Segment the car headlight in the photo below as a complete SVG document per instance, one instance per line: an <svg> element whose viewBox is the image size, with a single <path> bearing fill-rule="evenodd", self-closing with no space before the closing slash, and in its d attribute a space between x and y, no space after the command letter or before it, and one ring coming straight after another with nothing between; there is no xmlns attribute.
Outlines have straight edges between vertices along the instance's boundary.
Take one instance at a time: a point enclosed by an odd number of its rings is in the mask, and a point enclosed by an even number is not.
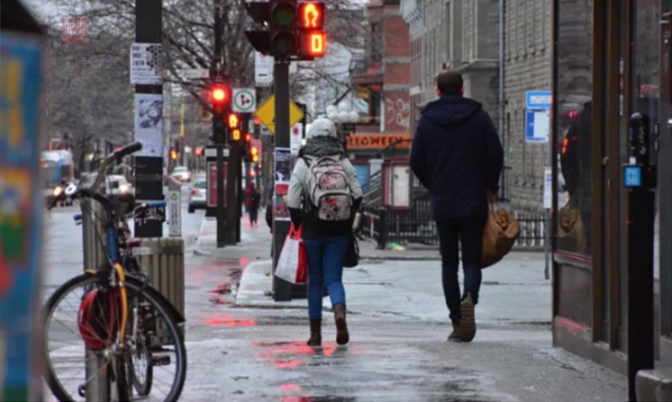
<svg viewBox="0 0 672 402"><path fill-rule="evenodd" d="M53 195L56 197L60 196L62 194L63 190L61 186L56 186L53 191Z"/></svg>
<svg viewBox="0 0 672 402"><path fill-rule="evenodd" d="M119 188L120 192L125 193L129 190L129 186L123 184L119 186Z"/></svg>

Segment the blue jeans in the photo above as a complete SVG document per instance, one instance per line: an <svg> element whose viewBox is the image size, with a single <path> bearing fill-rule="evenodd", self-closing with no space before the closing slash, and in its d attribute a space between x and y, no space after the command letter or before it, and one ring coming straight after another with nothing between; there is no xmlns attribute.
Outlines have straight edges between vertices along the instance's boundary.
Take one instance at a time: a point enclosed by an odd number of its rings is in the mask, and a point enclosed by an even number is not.
<svg viewBox="0 0 672 402"><path fill-rule="evenodd" d="M308 310L310 319L320 319L322 316L323 286L326 284L331 300L333 306L340 304L345 305L345 291L342 282L343 265L345 256L350 239L350 236L336 236L316 239L303 239L308 261Z"/></svg>
<svg viewBox="0 0 672 402"><path fill-rule="evenodd" d="M442 279L445 301L450 313L450 320L457 321L461 320L460 305L466 293L470 293L474 304L478 303L478 297L482 279L481 265L483 229L488 216L483 217L438 221L437 228L439 236L442 261ZM461 298L458 279L459 255L460 247L464 274L464 294Z"/></svg>

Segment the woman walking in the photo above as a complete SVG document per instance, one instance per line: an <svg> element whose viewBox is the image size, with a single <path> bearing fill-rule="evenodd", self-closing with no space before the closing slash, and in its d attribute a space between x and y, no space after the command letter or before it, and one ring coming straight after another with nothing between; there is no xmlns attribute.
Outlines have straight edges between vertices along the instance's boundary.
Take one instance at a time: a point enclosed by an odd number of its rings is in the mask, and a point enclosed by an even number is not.
<svg viewBox="0 0 672 402"><path fill-rule="evenodd" d="M307 343L310 346L321 346L321 333L323 286L327 287L333 307L337 333L336 340L339 345L348 344L349 336L346 320L346 301L342 278L344 258L351 240L352 230L352 221L362 199L362 191L353 166L347 158L333 122L325 118L319 118L312 123L302 155L297 162L291 177L287 204L295 227L301 226L302 236L308 260L308 308L310 323L310 337Z"/></svg>

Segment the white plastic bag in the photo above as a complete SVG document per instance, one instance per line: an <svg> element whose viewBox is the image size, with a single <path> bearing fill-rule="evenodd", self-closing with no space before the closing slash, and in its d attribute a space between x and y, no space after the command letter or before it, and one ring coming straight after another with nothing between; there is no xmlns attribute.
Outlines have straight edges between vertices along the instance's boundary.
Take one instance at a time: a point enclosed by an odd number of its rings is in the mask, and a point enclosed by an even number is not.
<svg viewBox="0 0 672 402"><path fill-rule="evenodd" d="M295 230L293 224L283 245L278 261L276 269L275 276L293 284L303 284L307 283L307 260L303 243L301 239L301 229Z"/></svg>

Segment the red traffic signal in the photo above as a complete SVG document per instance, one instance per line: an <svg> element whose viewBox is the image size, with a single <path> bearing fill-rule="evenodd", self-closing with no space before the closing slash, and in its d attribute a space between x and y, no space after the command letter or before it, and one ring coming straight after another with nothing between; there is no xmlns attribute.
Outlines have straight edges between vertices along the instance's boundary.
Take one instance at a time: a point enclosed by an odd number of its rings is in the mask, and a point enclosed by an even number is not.
<svg viewBox="0 0 672 402"><path fill-rule="evenodd" d="M325 31L317 30L307 30L305 31L301 31L300 38L300 54L301 58L309 58L307 59L322 57L326 54L326 35Z"/></svg>
<svg viewBox="0 0 672 402"><path fill-rule="evenodd" d="M226 102L227 98L227 93L225 88L221 86L217 86L212 88L211 93L211 98L214 104L215 103L222 103Z"/></svg>
<svg viewBox="0 0 672 402"><path fill-rule="evenodd" d="M249 143L251 140L251 133L250 135L249 133L245 135L245 141Z"/></svg>
<svg viewBox="0 0 672 402"><path fill-rule="evenodd" d="M299 4L299 14L298 25L300 28L317 29L321 29L324 27L325 5L323 2L305 2Z"/></svg>

